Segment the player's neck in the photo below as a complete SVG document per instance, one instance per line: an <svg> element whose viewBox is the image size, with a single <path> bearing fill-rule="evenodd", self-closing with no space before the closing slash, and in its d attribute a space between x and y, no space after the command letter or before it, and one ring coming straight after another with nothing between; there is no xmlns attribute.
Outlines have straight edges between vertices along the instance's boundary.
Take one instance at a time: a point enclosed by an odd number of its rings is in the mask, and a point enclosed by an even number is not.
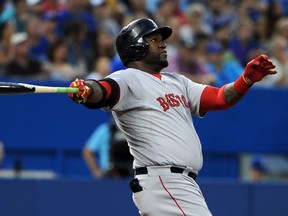
<svg viewBox="0 0 288 216"><path fill-rule="evenodd" d="M135 61L128 64L129 69L130 68L134 68L150 74L159 74L163 68L159 66L155 67L148 65L141 63L143 62L137 61Z"/></svg>

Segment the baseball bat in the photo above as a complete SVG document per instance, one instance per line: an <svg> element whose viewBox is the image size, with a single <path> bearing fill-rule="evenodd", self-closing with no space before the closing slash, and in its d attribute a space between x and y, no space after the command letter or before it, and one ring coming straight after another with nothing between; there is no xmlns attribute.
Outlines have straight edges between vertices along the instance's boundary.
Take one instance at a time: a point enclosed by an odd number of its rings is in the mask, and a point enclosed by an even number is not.
<svg viewBox="0 0 288 216"><path fill-rule="evenodd" d="M0 82L0 95L7 94L20 94L39 93L78 93L79 91L79 89L78 88L66 87L57 87L47 86L33 85L24 83L4 82Z"/></svg>

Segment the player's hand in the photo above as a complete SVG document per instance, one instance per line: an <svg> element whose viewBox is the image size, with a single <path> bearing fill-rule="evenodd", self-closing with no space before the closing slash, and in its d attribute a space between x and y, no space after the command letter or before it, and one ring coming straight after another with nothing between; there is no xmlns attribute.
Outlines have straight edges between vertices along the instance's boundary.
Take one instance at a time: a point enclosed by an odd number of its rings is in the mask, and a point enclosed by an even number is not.
<svg viewBox="0 0 288 216"><path fill-rule="evenodd" d="M70 84L70 87L78 88L80 92L72 94L71 93L67 95L75 102L78 103L85 103L91 92L91 88L88 87L83 79L78 79L78 78Z"/></svg>
<svg viewBox="0 0 288 216"><path fill-rule="evenodd" d="M259 82L260 81L266 76L270 74L274 74L278 73L274 70L275 66L268 58L268 56L262 54L262 55L259 56L255 58L248 63L247 64L245 68L245 72L242 75L242 76L244 80L247 84L252 86L255 82Z"/></svg>

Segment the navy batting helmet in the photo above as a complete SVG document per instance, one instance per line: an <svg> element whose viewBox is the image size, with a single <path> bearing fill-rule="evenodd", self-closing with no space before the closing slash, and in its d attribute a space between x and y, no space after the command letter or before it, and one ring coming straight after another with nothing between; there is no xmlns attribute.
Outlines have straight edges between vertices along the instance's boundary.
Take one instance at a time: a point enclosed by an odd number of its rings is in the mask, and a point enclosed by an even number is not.
<svg viewBox="0 0 288 216"><path fill-rule="evenodd" d="M149 45L147 41L145 41L143 37L153 32L156 32L162 35L163 40L169 38L172 33L172 29L168 26L164 27L158 27L156 23L150 19L146 18L140 18L130 23L122 29L116 39L116 46L117 52L124 66L127 66L128 62L135 61L142 59L147 53L149 48Z"/></svg>

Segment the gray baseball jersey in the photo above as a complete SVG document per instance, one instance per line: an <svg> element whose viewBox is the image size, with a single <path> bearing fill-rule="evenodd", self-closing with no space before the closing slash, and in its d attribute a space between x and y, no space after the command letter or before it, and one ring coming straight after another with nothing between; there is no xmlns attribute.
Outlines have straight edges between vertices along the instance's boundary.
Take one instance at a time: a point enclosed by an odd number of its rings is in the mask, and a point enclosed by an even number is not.
<svg viewBox="0 0 288 216"><path fill-rule="evenodd" d="M117 82L120 88L120 98L117 104L111 110L118 126L123 131L131 149L131 153L134 157L134 168L148 166L157 166L172 165L189 167L198 172L202 166L202 154L200 141L193 125L192 115L200 116L199 112L200 100L201 95L206 85L195 83L183 76L176 73L161 72L159 77L150 74L136 69L129 68L129 69L118 71L107 76Z"/></svg>

